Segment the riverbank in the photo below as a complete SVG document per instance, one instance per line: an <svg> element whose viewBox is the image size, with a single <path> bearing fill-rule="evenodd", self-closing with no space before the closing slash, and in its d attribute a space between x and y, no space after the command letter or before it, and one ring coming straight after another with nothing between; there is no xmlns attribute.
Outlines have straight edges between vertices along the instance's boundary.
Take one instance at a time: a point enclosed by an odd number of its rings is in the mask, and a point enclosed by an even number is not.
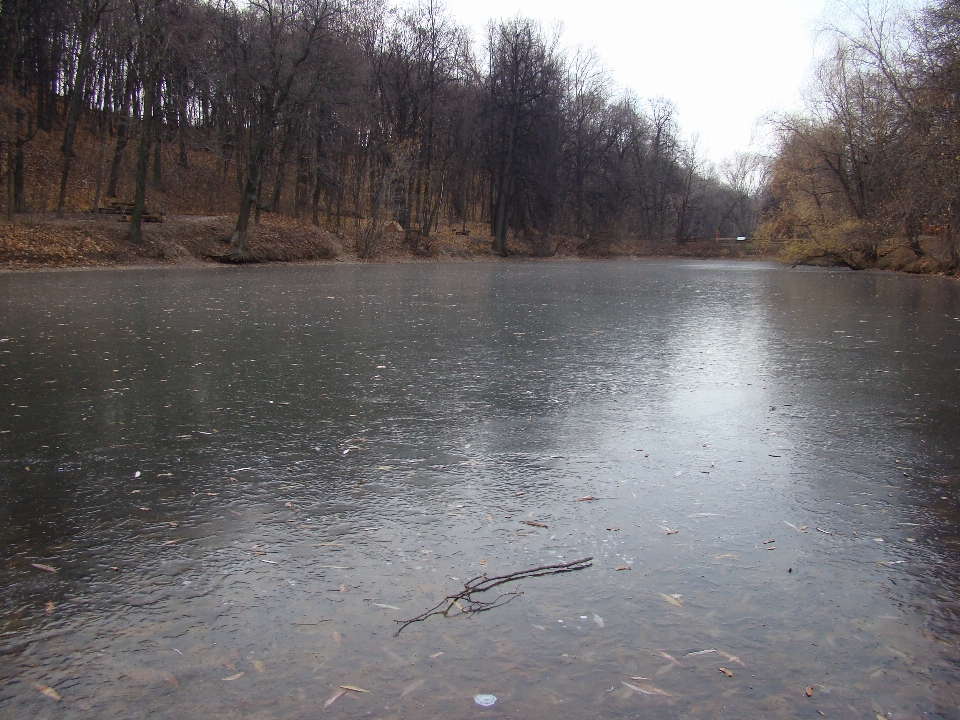
<svg viewBox="0 0 960 720"><path fill-rule="evenodd" d="M14 223L0 224L0 269L24 269L50 267L92 267L159 264L168 265L218 264L225 261L234 220L231 216L178 215L167 218L165 222L144 224L144 243L138 247L126 241L127 224L118 217L76 214L60 219L47 215L22 216ZM498 258L491 248L491 238L484 233L485 226L476 222L464 228L447 228L415 248L402 231L383 231L372 257L362 258L357 251L356 229L317 227L284 217L268 215L248 233L249 257L255 262L306 262L329 261L352 262L422 260L477 260ZM674 257L700 259L777 259L780 247L774 244L759 246L749 243L702 241L659 243L605 241L586 243L577 238L559 238L540 248L528 243L511 243L511 257L534 258Z"/></svg>
<svg viewBox="0 0 960 720"><path fill-rule="evenodd" d="M0 224L0 270L143 266L211 266L230 262L228 239L235 223L232 215L179 215L167 217L165 222L144 224L144 244L137 246L126 241L128 225L118 216L77 213L61 219L48 215L20 216L16 222ZM574 237L562 237L538 244L512 238L508 246L513 259L677 258L686 259L763 260L794 264L849 267L917 274L957 276L952 244L943 237L922 237L915 245L889 240L877 247L876 258L851 263L846 253L822 252L808 241L766 242L703 239L680 242L648 242L635 239L587 241ZM310 225L285 216L265 215L260 224L251 227L248 237L248 261L258 263L472 261L501 259L491 248L491 239L482 223L445 228L426 241L420 239L416 245L400 230L382 232L372 253L367 258L358 253L358 229Z"/></svg>

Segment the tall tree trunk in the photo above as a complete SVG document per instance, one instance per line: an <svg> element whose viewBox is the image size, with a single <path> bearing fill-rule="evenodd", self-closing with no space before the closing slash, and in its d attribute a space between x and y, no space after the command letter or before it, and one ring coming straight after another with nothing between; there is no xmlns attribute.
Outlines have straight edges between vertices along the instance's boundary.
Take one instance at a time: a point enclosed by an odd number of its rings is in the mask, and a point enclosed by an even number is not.
<svg viewBox="0 0 960 720"><path fill-rule="evenodd" d="M117 188L119 180L120 168L124 151L128 141L128 128L129 120L125 117L121 119L118 130L114 152L110 171L106 195L111 198L117 198Z"/></svg>
<svg viewBox="0 0 960 720"><path fill-rule="evenodd" d="M103 168L104 152L106 143L107 125L106 118L102 118L102 127L98 155L95 193L93 209L95 216L99 216L103 174Z"/></svg>
<svg viewBox="0 0 960 720"><path fill-rule="evenodd" d="M20 136L18 123L16 109L11 109L9 113L9 120L15 139L12 138L8 139L6 150L7 188L6 209L6 219L11 222L14 220L15 208L15 185L14 181L15 169L15 152L16 142ZM12 96L13 91L12 84L7 88ZM10 74L13 78L13 69L11 64Z"/></svg>
<svg viewBox="0 0 960 720"><path fill-rule="evenodd" d="M429 237L432 227L436 226L436 229L439 230L439 220L440 212L444 197L444 190L445 176L441 174L440 183L440 187L436 199L433 204L433 208L428 215L426 223L426 230L425 237Z"/></svg>
<svg viewBox="0 0 960 720"><path fill-rule="evenodd" d="M399 178L401 191L401 206L398 220L405 230L411 230L411 222L413 210L412 206L417 193L415 186L415 178L412 172L407 182L403 184L403 177Z"/></svg>
<svg viewBox="0 0 960 720"><path fill-rule="evenodd" d="M512 170L514 147L515 123L512 122L508 128L507 147L507 156L504 163L500 184L494 231L493 250L503 257L507 257L506 241L508 196L511 190Z"/></svg>
<svg viewBox="0 0 960 720"><path fill-rule="evenodd" d="M33 135L33 116L29 117L27 124L27 137L26 141L20 133L20 124L23 120L23 110L17 110L17 139L16 148L13 157L13 211L17 213L23 213L27 211L27 205L26 192L24 188L23 155L23 146Z"/></svg>
<svg viewBox="0 0 960 720"><path fill-rule="evenodd" d="M421 234L424 238L428 238L430 234L433 215L431 198L430 196L432 189L431 184L432 162L433 138L433 118L431 114L427 128L425 161L423 165L424 175L422 191L423 200L420 208L421 216L420 220Z"/></svg>
<svg viewBox="0 0 960 720"><path fill-rule="evenodd" d="M251 211L256 202L260 184L260 168L257 162L251 161L248 167L247 176L241 198L236 226L231 236L231 253L238 257L243 257L246 252L246 241Z"/></svg>
<svg viewBox="0 0 960 720"><path fill-rule="evenodd" d="M67 115L62 149L63 155L63 162L57 208L56 211L57 217L63 217L68 180L73 154L74 141L84 94L90 42L92 38L93 27L83 37L78 60L75 80Z"/></svg>
<svg viewBox="0 0 960 720"><path fill-rule="evenodd" d="M230 239L231 247L231 254L237 259L244 259L246 255L246 243L251 211L254 206L259 207L258 200L262 184L262 174L266 156L266 140L252 135L250 141L251 145L248 164L239 206L237 223Z"/></svg>
<svg viewBox="0 0 960 720"><path fill-rule="evenodd" d="M299 220L302 212L303 196L303 181L305 162L302 153L298 153L297 160L294 172L294 184L293 213L294 219Z"/></svg>
<svg viewBox="0 0 960 720"><path fill-rule="evenodd" d="M23 149L25 142L21 129L25 112L19 106L11 114L12 127L14 132L14 138L8 146L7 151L8 190L7 207L7 218L12 221L14 214L25 212L24 181L24 156ZM28 140L32 133L32 118L27 129Z"/></svg>
<svg viewBox="0 0 960 720"><path fill-rule="evenodd" d="M315 173L313 193L312 196L312 224L315 226L319 226L319 204L322 191L322 171L318 168Z"/></svg>
<svg viewBox="0 0 960 720"><path fill-rule="evenodd" d="M338 228L342 226L342 215L347 186L347 177L350 159L349 154L345 151L341 153L338 179L335 188L335 203L333 198L328 193L327 206L327 222L331 222L331 204L335 204L335 224Z"/></svg>
<svg viewBox="0 0 960 720"><path fill-rule="evenodd" d="M259 226L261 219L261 213L263 209L262 198L263 178L261 176L257 185L255 202L254 225Z"/></svg>
<svg viewBox="0 0 960 720"><path fill-rule="evenodd" d="M319 227L319 205L322 188L322 183L323 179L321 166L323 149L322 141L323 141L322 133L318 131L314 151L314 169L312 203L312 224Z"/></svg>
<svg viewBox="0 0 960 720"><path fill-rule="evenodd" d="M182 103L179 109L178 130L179 153L178 164L183 168L189 168L189 163L185 139L185 135L188 122L185 109Z"/></svg>
<svg viewBox="0 0 960 720"><path fill-rule="evenodd" d="M25 190L24 152L23 151L25 140L18 134L15 145L13 182L14 196L14 211L17 213L26 213Z"/></svg>
<svg viewBox="0 0 960 720"><path fill-rule="evenodd" d="M281 158L278 166L271 196L267 206L271 212L279 212L281 195L286 163L286 158Z"/></svg>
<svg viewBox="0 0 960 720"><path fill-rule="evenodd" d="M13 141L8 141L7 146L7 191L6 214L6 219L11 222L14 220L15 206L14 175L14 155L15 153Z"/></svg>
<svg viewBox="0 0 960 720"><path fill-rule="evenodd" d="M106 195L111 198L117 198L117 187L119 179L120 167L124 151L128 143L129 135L128 131L135 73L131 62L131 67L127 72L122 110L120 115L116 141Z"/></svg>
<svg viewBox="0 0 960 720"><path fill-rule="evenodd" d="M289 149L291 141L293 137L293 132L288 126L283 133L283 138L278 156L277 166L275 176L274 184L267 207L269 212L278 212L286 166L289 156Z"/></svg>
<svg viewBox="0 0 960 720"><path fill-rule="evenodd" d="M161 133L157 131L153 140L154 157L153 168L153 185L158 191L162 191L162 150ZM152 124L156 125L156 120L159 116L159 112L155 112ZM159 107L155 110L159 111ZM159 128L154 129L159 131Z"/></svg>
<svg viewBox="0 0 960 720"><path fill-rule="evenodd" d="M142 243L142 219L145 208L145 200L153 119L154 89L153 77L148 77L144 90L144 115L141 125L137 157L134 206L131 214L128 240L132 243L138 245Z"/></svg>
<svg viewBox="0 0 960 720"><path fill-rule="evenodd" d="M428 163L425 173L421 190L421 195L422 199L419 211L420 216L419 221L421 235L425 238L430 237L430 232L433 214L433 202L431 196L432 191L429 165Z"/></svg>

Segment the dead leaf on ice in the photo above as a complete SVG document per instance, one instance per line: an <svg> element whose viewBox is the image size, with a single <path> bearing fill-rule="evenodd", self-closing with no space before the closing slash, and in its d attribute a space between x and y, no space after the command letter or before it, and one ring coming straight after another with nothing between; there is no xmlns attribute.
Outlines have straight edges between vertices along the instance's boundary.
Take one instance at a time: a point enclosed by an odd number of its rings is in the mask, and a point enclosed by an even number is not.
<svg viewBox="0 0 960 720"><path fill-rule="evenodd" d="M804 691L806 696L808 697L812 697L814 693L813 686L807 686Z"/></svg>
<svg viewBox="0 0 960 720"><path fill-rule="evenodd" d="M335 701L345 694L348 691L342 688L338 688L338 690L325 702L323 706L325 709L332 705Z"/></svg>
<svg viewBox="0 0 960 720"><path fill-rule="evenodd" d="M40 693L57 701L61 701L63 699L59 694L54 688L37 683L35 683L34 686Z"/></svg>
<svg viewBox="0 0 960 720"><path fill-rule="evenodd" d="M434 659L439 657L444 654L444 651L440 651L430 655L429 658Z"/></svg>
<svg viewBox="0 0 960 720"><path fill-rule="evenodd" d="M222 678L222 681L230 682L235 680L241 677L245 674L245 671L242 671L230 676Z"/></svg>
<svg viewBox="0 0 960 720"><path fill-rule="evenodd" d="M717 650L718 654L728 661L735 663L746 669L746 665L741 661L739 657L730 654L723 651Z"/></svg>
<svg viewBox="0 0 960 720"><path fill-rule="evenodd" d="M650 685L638 685L621 681L622 684L634 691L645 695L669 697L674 697L673 695L665 691Z"/></svg>
<svg viewBox="0 0 960 720"><path fill-rule="evenodd" d="M405 687L400 696L402 698L414 691L425 684L425 679L421 678L422 679L417 680Z"/></svg>
<svg viewBox="0 0 960 720"><path fill-rule="evenodd" d="M350 691L361 693L368 693L369 691L359 687L351 685L341 685L340 688Z"/></svg>
<svg viewBox="0 0 960 720"><path fill-rule="evenodd" d="M37 563L30 563L31 566L35 568L46 572L53 573L58 573L56 569L48 565Z"/></svg>
<svg viewBox="0 0 960 720"><path fill-rule="evenodd" d="M733 673L729 670L721 666L717 669L728 677L733 677Z"/></svg>
<svg viewBox="0 0 960 720"><path fill-rule="evenodd" d="M547 525L535 521L525 520L521 521L521 523L530 526L539 528L548 529Z"/></svg>
<svg viewBox="0 0 960 720"><path fill-rule="evenodd" d="M678 607L682 607L683 605L681 600L676 597L666 594L660 592L660 597L669 603Z"/></svg>
<svg viewBox="0 0 960 720"><path fill-rule="evenodd" d="M672 663L677 666L683 666L676 658L665 652L661 650L658 650L660 655L668 660Z"/></svg>

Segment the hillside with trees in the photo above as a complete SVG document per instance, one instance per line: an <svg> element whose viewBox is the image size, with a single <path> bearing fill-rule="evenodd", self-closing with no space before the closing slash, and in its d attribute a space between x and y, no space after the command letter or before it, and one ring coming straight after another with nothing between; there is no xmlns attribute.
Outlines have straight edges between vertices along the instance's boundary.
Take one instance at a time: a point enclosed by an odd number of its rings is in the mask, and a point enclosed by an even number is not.
<svg viewBox="0 0 960 720"><path fill-rule="evenodd" d="M758 232L764 236L791 239L789 258L795 262L826 262L854 268L880 267L918 272L956 272L958 268L957 230L960 219L960 1L938 0L910 15L890 5L871 3L859 5L826 32L830 45L814 76L805 111L773 118L778 147L769 169L764 220Z"/></svg>
<svg viewBox="0 0 960 720"><path fill-rule="evenodd" d="M558 35L523 17L490 22L483 38L474 38L435 0L395 8L382 0L3 0L0 18L0 156L2 163L2 215L21 226L43 214L64 218L109 210L127 216L123 242L142 245L147 221L185 215L217 217L221 257L240 261L251 257L249 240L259 224L325 228L345 239L360 258L377 257L388 227L402 232L404 246L413 254L429 254L435 234L455 228L487 236L496 254L552 255L564 241L581 254L681 243L692 238L752 235L759 217L761 163L745 153L716 169L680 131L675 107L665 98L646 101L616 90L598 55L588 50L566 48ZM784 172L793 156L803 167L814 128L808 122L784 139L775 182L777 203L786 208L796 191ZM803 222L782 211L767 226L793 232ZM860 72L868 53L856 50ZM937 74L935 62L922 72Z"/></svg>

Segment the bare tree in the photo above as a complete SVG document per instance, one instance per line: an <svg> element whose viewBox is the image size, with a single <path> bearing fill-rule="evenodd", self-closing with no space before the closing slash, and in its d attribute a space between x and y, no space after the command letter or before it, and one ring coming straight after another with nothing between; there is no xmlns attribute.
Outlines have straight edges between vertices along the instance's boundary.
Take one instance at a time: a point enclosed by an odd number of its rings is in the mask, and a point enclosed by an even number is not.
<svg viewBox="0 0 960 720"><path fill-rule="evenodd" d="M379 226L392 218L401 221L413 252L427 252L442 217L466 233L468 221L487 221L496 252L521 251L548 255L570 236L582 252L619 239L666 241L725 223L745 229L753 218L733 176L722 182L681 139L674 106L662 98L646 103L628 97L615 98L601 61L594 51L561 52L559 35L521 17L490 24L479 63L467 35L438 0L418 0L399 8L382 0L5 0L0 5L0 83L3 89L0 136L6 158L7 215L23 209L36 193L38 209L46 209L46 193L25 180L36 163L31 140L38 131L63 132L64 151L56 209L65 210L80 137L97 144L94 202L134 192L129 241L140 244L148 203L217 212L224 208L235 180L239 199L227 259L248 260L247 233L263 212L272 212L368 230L362 253L375 253ZM851 172L849 143L828 112L822 122L804 118L795 137L815 138L827 154L840 147L840 167ZM868 81L847 106L855 108L886 82L867 49L855 49L854 69ZM948 137L941 114L915 112L906 127L918 127L921 116L936 131L926 139L912 135L914 157L932 157L934 143ZM870 213L887 202L887 181L873 161L861 163ZM821 152L813 186L822 191L831 169ZM898 202L923 206L931 192L907 194L902 183ZM933 83L947 65L919 62ZM858 146L869 147L874 138L857 129ZM907 145L892 143L886 151L891 158ZM901 165L919 176L918 163Z"/></svg>
<svg viewBox="0 0 960 720"><path fill-rule="evenodd" d="M765 186L766 158L759 154L748 152L736 152L732 157L721 163L720 172L723 181L729 192L729 199L724 203L720 217L716 225L717 232L722 232L722 228L728 220L732 220L738 235L746 235L758 224L759 196Z"/></svg>
<svg viewBox="0 0 960 720"><path fill-rule="evenodd" d="M134 200L127 239L134 244L142 244L142 222L146 205L146 188L150 146L153 139L158 87L162 64L169 40L169 26L167 20L168 0L145 0L142 5L140 0L133 0L138 33L140 67L139 72L143 93L140 132L137 151Z"/></svg>
<svg viewBox="0 0 960 720"><path fill-rule="evenodd" d="M76 23L79 45L65 127L62 147L63 161L56 214L63 217L68 180L73 153L74 142L81 109L84 105L85 95L89 78L91 47L95 33L103 16L110 4L111 0L73 0L67 5L76 15Z"/></svg>
<svg viewBox="0 0 960 720"><path fill-rule="evenodd" d="M595 50L579 48L573 55L568 65L566 85L568 90L566 155L573 199L573 217L574 231L582 240L588 234L587 219L587 205L590 201L589 196L597 181L613 136L607 131L610 79Z"/></svg>
<svg viewBox="0 0 960 720"><path fill-rule="evenodd" d="M314 95L314 81L323 68L321 50L339 8L330 0L252 0L244 7L225 1L221 31L222 71L238 106L238 134L244 138L245 166L237 222L230 240L232 257L243 260L246 255L246 240L251 211L258 206L263 174L274 143L276 131L290 118L304 112Z"/></svg>
<svg viewBox="0 0 960 720"><path fill-rule="evenodd" d="M488 146L488 168L493 201L490 208L494 250L501 255L507 255L506 238L508 227L521 232L526 228L541 233L548 232L557 195L555 177L562 147L562 125L563 67L556 40L548 41L534 21L519 17L512 20L489 26L487 44L489 61L485 105L489 125Z"/></svg>

